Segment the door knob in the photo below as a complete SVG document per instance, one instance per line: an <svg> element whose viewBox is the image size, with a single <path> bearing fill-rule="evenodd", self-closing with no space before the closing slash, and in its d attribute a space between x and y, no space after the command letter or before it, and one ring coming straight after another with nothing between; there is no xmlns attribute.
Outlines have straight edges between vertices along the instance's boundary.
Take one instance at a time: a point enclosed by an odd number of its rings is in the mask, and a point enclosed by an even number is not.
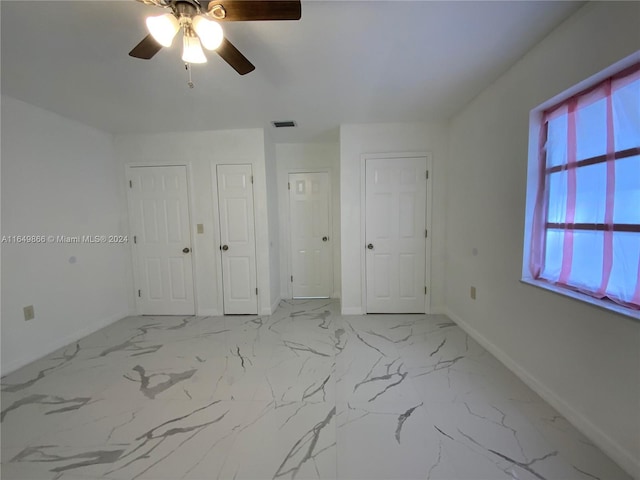
<svg viewBox="0 0 640 480"><path fill-rule="evenodd" d="M329 238L326 236L325 235L322 239L323 242L327 242Z"/></svg>
<svg viewBox="0 0 640 480"><path fill-rule="evenodd" d="M223 251L227 251L229 249L228 245L224 245L221 247Z"/></svg>
<svg viewBox="0 0 640 480"><path fill-rule="evenodd" d="M374 248L373 244L369 243L367 246L368 249L372 250Z"/></svg>
<svg viewBox="0 0 640 480"><path fill-rule="evenodd" d="M186 247L181 251L186 254L190 252L190 249L187 247Z"/></svg>

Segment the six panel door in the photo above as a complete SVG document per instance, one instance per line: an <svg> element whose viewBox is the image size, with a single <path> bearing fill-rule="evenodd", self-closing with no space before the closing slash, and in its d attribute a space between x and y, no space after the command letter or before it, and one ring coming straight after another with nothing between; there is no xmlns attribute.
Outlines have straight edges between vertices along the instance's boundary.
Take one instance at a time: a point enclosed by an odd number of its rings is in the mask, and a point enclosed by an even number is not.
<svg viewBox="0 0 640 480"><path fill-rule="evenodd" d="M253 192L251 165L217 165L218 197L222 267L224 314L257 314L257 282Z"/></svg>
<svg viewBox="0 0 640 480"><path fill-rule="evenodd" d="M367 159L366 164L365 220L366 276L366 303L367 313L425 313L426 201L426 157L413 158Z"/></svg>
<svg viewBox="0 0 640 480"><path fill-rule="evenodd" d="M329 173L300 173L289 175L290 232L291 236L292 294L293 298L326 298L331 296L333 288L333 266L331 242L331 198Z"/></svg>
<svg viewBox="0 0 640 480"><path fill-rule="evenodd" d="M187 174L185 166L154 166L152 167L129 167L129 206L132 235L135 239L134 248L134 273L136 306L140 314L195 315L193 284L193 273L188 197Z"/></svg>

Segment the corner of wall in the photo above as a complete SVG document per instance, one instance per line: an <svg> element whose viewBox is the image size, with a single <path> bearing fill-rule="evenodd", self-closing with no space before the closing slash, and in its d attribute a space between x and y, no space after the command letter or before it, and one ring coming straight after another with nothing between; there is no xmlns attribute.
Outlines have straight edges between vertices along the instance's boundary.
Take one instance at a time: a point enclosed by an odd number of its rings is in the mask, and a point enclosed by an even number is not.
<svg viewBox="0 0 640 480"><path fill-rule="evenodd" d="M276 310L278 308L280 301L281 303L281 298L279 295L272 304L271 307L270 311L268 314L268 315L272 315Z"/></svg>

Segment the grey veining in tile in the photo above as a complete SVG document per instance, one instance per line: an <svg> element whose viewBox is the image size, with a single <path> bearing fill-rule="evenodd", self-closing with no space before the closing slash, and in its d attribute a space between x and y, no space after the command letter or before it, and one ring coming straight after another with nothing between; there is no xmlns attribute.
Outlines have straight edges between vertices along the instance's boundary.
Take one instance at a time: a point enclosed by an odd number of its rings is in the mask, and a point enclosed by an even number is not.
<svg viewBox="0 0 640 480"><path fill-rule="evenodd" d="M287 300L270 316L190 317L129 317L2 378L2 409L0 415L3 479L77 480L262 479L428 479L628 480L628 476L563 418L449 319L439 315L381 315L341 317L338 302L331 300Z"/></svg>

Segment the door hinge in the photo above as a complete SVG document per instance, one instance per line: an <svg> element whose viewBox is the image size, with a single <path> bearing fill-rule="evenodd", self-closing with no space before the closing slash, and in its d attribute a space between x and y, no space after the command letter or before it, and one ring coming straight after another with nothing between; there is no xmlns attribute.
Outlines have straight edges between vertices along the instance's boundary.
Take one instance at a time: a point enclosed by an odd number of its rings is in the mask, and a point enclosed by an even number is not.
<svg viewBox="0 0 640 480"><path fill-rule="evenodd" d="M428 238L428 230L425 230L425 238Z"/></svg>
<svg viewBox="0 0 640 480"><path fill-rule="evenodd" d="M254 181L254 178L252 174L251 176L250 180L251 178L251 182L253 185Z"/></svg>
<svg viewBox="0 0 640 480"><path fill-rule="evenodd" d="M288 184L288 190L291 190L291 185L289 181Z"/></svg>
<svg viewBox="0 0 640 480"><path fill-rule="evenodd" d="M291 282L293 282L293 276L291 276Z"/></svg>
<svg viewBox="0 0 640 480"><path fill-rule="evenodd" d="M129 187L132 188L132 180L129 180Z"/></svg>
<svg viewBox="0 0 640 480"><path fill-rule="evenodd" d="M139 288L138 293L138 297L141 297L141 291Z"/></svg>
<svg viewBox="0 0 640 480"><path fill-rule="evenodd" d="M426 179L429 179L429 172L427 169L426 174Z"/></svg>
<svg viewBox="0 0 640 480"><path fill-rule="evenodd" d="M134 240L134 244L138 243L137 242L137 236L134 235L133 240Z"/></svg>
<svg viewBox="0 0 640 480"><path fill-rule="evenodd" d="M255 291L256 295L258 295L258 288L256 288Z"/></svg>
<svg viewBox="0 0 640 480"><path fill-rule="evenodd" d="M427 289L426 285L424 289L425 294L427 294L428 289Z"/></svg>

